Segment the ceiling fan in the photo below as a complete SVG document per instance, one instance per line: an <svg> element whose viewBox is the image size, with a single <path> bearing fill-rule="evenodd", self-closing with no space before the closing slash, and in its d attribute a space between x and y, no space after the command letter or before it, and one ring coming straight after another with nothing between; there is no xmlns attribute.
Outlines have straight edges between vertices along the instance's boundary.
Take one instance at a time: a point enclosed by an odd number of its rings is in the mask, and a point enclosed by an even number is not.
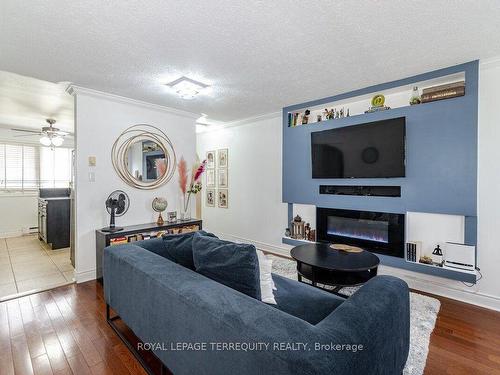
<svg viewBox="0 0 500 375"><path fill-rule="evenodd" d="M45 146L55 147L62 146L65 136L69 136L71 133L63 131L53 126L56 122L56 119L46 119L46 122L50 125L42 127L41 131L23 129L19 129L13 128L12 131L19 132L30 133L16 136L18 137L38 135L41 136L40 143Z"/></svg>

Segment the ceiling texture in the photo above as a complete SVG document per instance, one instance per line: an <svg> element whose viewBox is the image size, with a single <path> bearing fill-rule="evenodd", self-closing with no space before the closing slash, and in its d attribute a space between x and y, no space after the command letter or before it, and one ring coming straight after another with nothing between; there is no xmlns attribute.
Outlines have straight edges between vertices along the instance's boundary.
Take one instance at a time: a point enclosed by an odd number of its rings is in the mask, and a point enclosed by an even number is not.
<svg viewBox="0 0 500 375"><path fill-rule="evenodd" d="M213 120L232 121L279 111L283 106L336 94L480 58L500 56L500 0L429 1L385 0L345 1L277 0L273 1L227 0L196 1L150 0L146 1L92 0L70 2L63 0L32 1L2 0L0 4L0 69L52 82L68 81L80 86L196 113L205 113ZM169 92L163 84L183 75L210 84L213 90L190 101L181 99Z"/></svg>
<svg viewBox="0 0 500 375"><path fill-rule="evenodd" d="M11 128L18 128L36 130L41 130L41 128L48 125L45 120L48 118L56 119L57 123L53 126L68 132L73 132L74 126L73 98L66 91L68 82L54 83L20 75L3 71L0 71L0 137L4 139L22 134L10 131ZM31 138L38 140L39 136L33 135Z"/></svg>

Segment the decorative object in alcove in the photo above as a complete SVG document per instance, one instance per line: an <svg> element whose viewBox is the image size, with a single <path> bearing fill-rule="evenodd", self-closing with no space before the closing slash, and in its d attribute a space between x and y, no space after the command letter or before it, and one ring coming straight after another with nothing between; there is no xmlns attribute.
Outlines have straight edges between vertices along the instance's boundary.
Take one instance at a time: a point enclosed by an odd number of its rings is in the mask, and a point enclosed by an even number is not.
<svg viewBox="0 0 500 375"><path fill-rule="evenodd" d="M299 215L298 215L292 220L291 225L291 237L294 239L306 239L305 236L305 223Z"/></svg>
<svg viewBox="0 0 500 375"><path fill-rule="evenodd" d="M110 216L110 226L102 229L103 232L111 232L111 233L123 230L123 228L115 226L115 217L123 216L127 212L130 203L128 195L124 192L120 190L116 190L111 193L108 197L105 202L106 209Z"/></svg>
<svg viewBox="0 0 500 375"><path fill-rule="evenodd" d="M153 126L145 124L138 124L130 127L123 131L114 143L111 152L112 163L115 170L121 179L130 186L144 190L154 189L168 182L173 176L175 172L176 162L176 157L174 148L168 136L161 130Z"/></svg>
<svg viewBox="0 0 500 375"><path fill-rule="evenodd" d="M209 207L215 207L215 190L213 189L207 189L206 192L206 206Z"/></svg>
<svg viewBox="0 0 500 375"><path fill-rule="evenodd" d="M195 195L202 190L201 177L205 170L206 164L206 160L200 163L197 163L192 167L190 180L188 185L189 176L188 178L188 170L187 163L182 156L178 165L179 181L179 186L181 191L180 214L180 220L191 220L191 195Z"/></svg>
<svg viewBox="0 0 500 375"><path fill-rule="evenodd" d="M410 105L414 105L421 104L421 98L418 87L416 86L414 86L412 90L412 93L409 102Z"/></svg>
<svg viewBox="0 0 500 375"><path fill-rule="evenodd" d="M219 190L218 191L218 207L221 208L228 208L228 190L226 189L221 189Z"/></svg>
<svg viewBox="0 0 500 375"><path fill-rule="evenodd" d="M310 111L311 110L307 109L302 117L302 119L301 124L303 125L308 124L309 119Z"/></svg>
<svg viewBox="0 0 500 375"><path fill-rule="evenodd" d="M220 168L227 168L228 166L228 149L219 149L218 152L218 162L217 166Z"/></svg>
<svg viewBox="0 0 500 375"><path fill-rule="evenodd" d="M385 96L381 94L376 94L378 95L373 96L371 100L371 107L364 113L369 113L381 111L390 109L390 107L384 105L385 103Z"/></svg>
<svg viewBox="0 0 500 375"><path fill-rule="evenodd" d="M156 222L159 225L163 225L164 221L162 216L162 212L166 210L168 203L166 199L161 197L157 197L153 199L152 203L152 207L154 211L159 213L158 218Z"/></svg>
<svg viewBox="0 0 500 375"><path fill-rule="evenodd" d="M442 260L443 256L442 249L441 250L439 243L434 250L433 249L432 256L433 262L438 265L442 265Z"/></svg>
<svg viewBox="0 0 500 375"><path fill-rule="evenodd" d="M376 94L378 95L373 96L371 100L371 106L374 107L383 107L385 102L385 96L381 94Z"/></svg>

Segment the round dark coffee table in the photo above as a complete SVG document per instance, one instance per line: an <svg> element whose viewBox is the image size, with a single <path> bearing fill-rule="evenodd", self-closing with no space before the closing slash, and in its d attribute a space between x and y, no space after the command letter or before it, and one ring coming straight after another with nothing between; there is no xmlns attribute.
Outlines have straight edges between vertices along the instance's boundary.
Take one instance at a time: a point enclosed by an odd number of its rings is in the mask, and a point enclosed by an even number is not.
<svg viewBox="0 0 500 375"><path fill-rule="evenodd" d="M364 250L358 253L341 251L331 248L329 244L321 243L314 244L306 244L294 247L291 251L291 256L297 263L298 280L302 282L303 277L311 281L313 286L317 286L318 283L334 287L333 292L338 292L342 287L362 285L377 274L377 269L380 261L376 255Z"/></svg>

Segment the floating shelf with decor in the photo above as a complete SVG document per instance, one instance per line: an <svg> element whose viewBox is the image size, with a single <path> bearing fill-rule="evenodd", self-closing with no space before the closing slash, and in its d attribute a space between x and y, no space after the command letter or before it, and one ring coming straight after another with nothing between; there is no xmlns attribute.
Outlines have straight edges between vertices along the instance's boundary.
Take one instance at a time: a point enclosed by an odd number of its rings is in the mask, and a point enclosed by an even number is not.
<svg viewBox="0 0 500 375"><path fill-rule="evenodd" d="M335 99L317 104L310 102L306 106L287 111L287 117L286 121L288 127L295 127L307 125L320 125L353 117L369 115L383 111L389 111L394 109L424 105L438 101L459 98L465 95L465 72L456 73L425 80L417 81L383 90L377 90L343 99ZM378 108L372 100L380 100ZM415 104L409 104L413 100Z"/></svg>

